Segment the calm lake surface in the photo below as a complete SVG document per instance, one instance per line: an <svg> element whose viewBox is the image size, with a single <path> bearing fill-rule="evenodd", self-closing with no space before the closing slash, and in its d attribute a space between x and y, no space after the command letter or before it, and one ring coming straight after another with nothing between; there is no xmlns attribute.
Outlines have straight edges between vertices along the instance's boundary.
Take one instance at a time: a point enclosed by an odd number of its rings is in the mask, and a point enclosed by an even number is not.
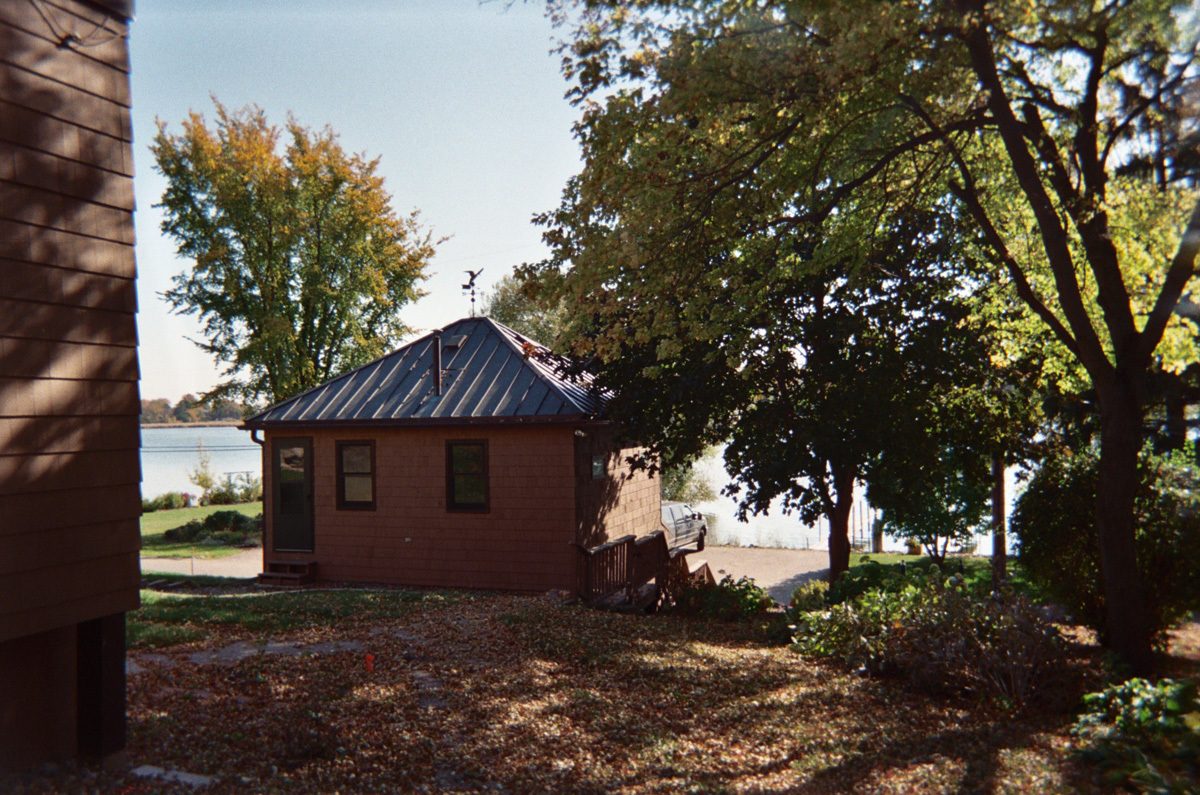
<svg viewBox="0 0 1200 795"><path fill-rule="evenodd" d="M209 427L181 426L174 428L141 428L142 495L148 498L170 491L196 494L199 490L189 481L189 473L198 466L200 445L211 456L210 467L219 480L246 473L261 478L261 448L251 441L249 432L231 426ZM796 516L784 516L776 502L768 515L750 517L747 523L737 521L737 505L731 498L721 496L714 500L693 506L709 516L709 540L712 544L800 549L827 549L828 525L823 521L815 526L803 525ZM869 542L871 525L877 515L860 495L852 514L851 523L852 537ZM700 469L718 491L729 481L719 456L700 461ZM1007 472L1007 494L1010 510L1017 491L1016 469ZM979 553L990 554L990 536L979 537ZM903 543L890 537L885 539L885 549L902 550Z"/></svg>
<svg viewBox="0 0 1200 795"><path fill-rule="evenodd" d="M219 480L245 473L261 478L261 448L251 441L249 432L240 430L233 426L201 427L183 425L179 427L141 429L142 494L144 498L151 498L170 491L178 491L195 495L200 491L189 479L189 474L199 466L199 450L201 446L210 455L210 469Z"/></svg>

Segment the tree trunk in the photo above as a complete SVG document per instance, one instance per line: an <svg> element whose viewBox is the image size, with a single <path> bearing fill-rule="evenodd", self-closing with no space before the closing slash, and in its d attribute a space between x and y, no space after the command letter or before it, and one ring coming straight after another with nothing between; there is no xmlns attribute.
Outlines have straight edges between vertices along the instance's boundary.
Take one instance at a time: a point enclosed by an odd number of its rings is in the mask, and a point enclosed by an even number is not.
<svg viewBox="0 0 1200 795"><path fill-rule="evenodd" d="M1005 490L1005 476L1004 455L995 452L992 457L992 481L991 504L992 538L992 564L993 586L997 588L1007 575L1006 503Z"/></svg>
<svg viewBox="0 0 1200 795"><path fill-rule="evenodd" d="M830 524L829 551L830 568L829 581L832 585L842 573L848 570L851 547L849 537L849 521L854 500L854 491L855 473L853 469L843 470L834 469L834 482L835 500L833 510L829 516Z"/></svg>
<svg viewBox="0 0 1200 795"><path fill-rule="evenodd" d="M1118 374L1106 386L1096 388L1101 412L1101 450L1097 488L1096 521L1107 612L1107 625L1112 649L1128 667L1130 675L1145 676L1151 674L1153 666L1150 616L1140 577L1135 540L1135 501L1138 483L1137 465L1141 442L1141 407L1130 378Z"/></svg>

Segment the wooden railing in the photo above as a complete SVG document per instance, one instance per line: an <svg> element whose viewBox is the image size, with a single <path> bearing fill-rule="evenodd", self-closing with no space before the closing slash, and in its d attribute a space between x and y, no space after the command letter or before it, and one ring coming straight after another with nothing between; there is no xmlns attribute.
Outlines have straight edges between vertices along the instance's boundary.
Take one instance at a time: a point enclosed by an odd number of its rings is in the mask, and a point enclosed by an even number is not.
<svg viewBox="0 0 1200 795"><path fill-rule="evenodd" d="M577 569L577 592L584 601L593 602L625 589L627 596L648 581L665 573L669 558L669 552L664 532L660 530L640 538L628 535L591 549L575 544L580 554L579 565Z"/></svg>

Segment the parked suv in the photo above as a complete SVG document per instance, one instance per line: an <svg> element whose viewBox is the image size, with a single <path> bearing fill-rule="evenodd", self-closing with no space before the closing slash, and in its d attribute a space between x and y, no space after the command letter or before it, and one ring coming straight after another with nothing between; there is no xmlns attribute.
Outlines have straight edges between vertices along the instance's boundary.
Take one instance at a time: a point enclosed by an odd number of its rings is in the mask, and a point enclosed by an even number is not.
<svg viewBox="0 0 1200 795"><path fill-rule="evenodd" d="M663 502L661 506L662 522L667 531L668 545L673 549L695 544L695 552L704 550L708 527L705 517L688 504L679 502Z"/></svg>

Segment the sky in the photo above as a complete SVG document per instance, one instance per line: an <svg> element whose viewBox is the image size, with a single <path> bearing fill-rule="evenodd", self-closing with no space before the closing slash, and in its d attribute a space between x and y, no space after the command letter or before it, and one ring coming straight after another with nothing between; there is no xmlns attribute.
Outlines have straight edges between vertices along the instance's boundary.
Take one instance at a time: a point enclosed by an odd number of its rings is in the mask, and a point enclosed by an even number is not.
<svg viewBox="0 0 1200 795"><path fill-rule="evenodd" d="M485 289L520 263L539 260L546 252L532 215L555 208L567 179L580 169L579 152L570 129L579 112L563 98L567 89L554 48L558 35L538 2L479 2L475 0L138 0L130 38L133 102L141 396L172 400L213 387L221 376L214 360L189 341L203 337L196 317L173 314L160 295L190 263L176 256L174 242L160 231L162 212L155 208L166 186L148 151L159 119L175 134L191 109L214 119L212 96L231 109L257 103L272 122L283 123L289 110L304 125L319 128L328 124L339 134L344 149L380 158L379 170L399 215L419 210L422 223L437 238L447 237L431 263L425 298L401 310L402 320L419 331L440 327L470 313L470 299L462 291L466 270L484 269L477 283Z"/></svg>

